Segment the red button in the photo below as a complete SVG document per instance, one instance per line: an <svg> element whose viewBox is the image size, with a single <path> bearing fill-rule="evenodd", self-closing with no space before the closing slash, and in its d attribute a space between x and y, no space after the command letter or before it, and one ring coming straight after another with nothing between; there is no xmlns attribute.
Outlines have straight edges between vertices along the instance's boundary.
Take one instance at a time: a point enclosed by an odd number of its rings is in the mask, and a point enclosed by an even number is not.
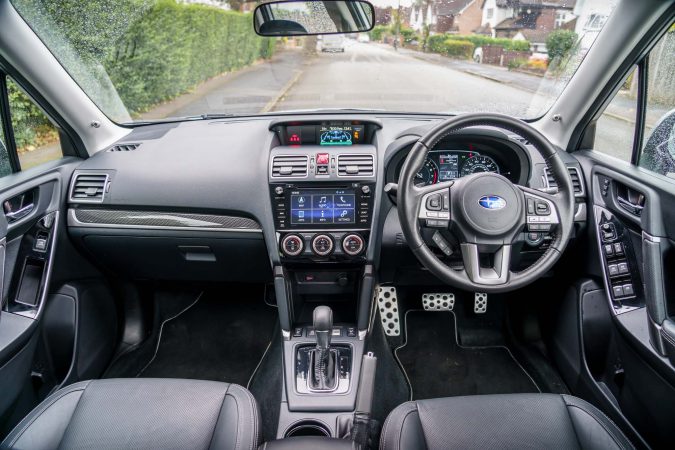
<svg viewBox="0 0 675 450"><path fill-rule="evenodd" d="M316 161L317 165L328 165L329 163L329 154L327 153L320 153L316 154Z"/></svg>

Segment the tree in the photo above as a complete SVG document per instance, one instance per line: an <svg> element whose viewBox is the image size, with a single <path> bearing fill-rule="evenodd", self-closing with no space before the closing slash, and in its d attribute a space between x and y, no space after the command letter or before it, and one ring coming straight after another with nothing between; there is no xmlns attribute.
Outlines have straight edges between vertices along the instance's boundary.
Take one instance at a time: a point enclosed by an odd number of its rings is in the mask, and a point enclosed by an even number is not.
<svg viewBox="0 0 675 450"><path fill-rule="evenodd" d="M567 56L569 52L577 42L578 37L576 33L570 30L563 30L559 29L553 31L547 36L546 45L550 61L557 57L561 59Z"/></svg>

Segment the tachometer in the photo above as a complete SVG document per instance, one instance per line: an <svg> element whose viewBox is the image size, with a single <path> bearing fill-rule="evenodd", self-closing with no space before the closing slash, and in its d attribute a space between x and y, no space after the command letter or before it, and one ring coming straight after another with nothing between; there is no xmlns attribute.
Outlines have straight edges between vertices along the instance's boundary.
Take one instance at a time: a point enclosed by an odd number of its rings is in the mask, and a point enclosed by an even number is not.
<svg viewBox="0 0 675 450"><path fill-rule="evenodd" d="M434 161L430 159L427 159L424 164L421 170L415 175L414 182L415 186L422 186L434 184L438 183L438 173L439 175L438 167Z"/></svg>
<svg viewBox="0 0 675 450"><path fill-rule="evenodd" d="M488 172L499 173L499 167L492 158L485 156L476 155L471 157L464 162L461 169L461 176L464 176L476 173L484 172Z"/></svg>

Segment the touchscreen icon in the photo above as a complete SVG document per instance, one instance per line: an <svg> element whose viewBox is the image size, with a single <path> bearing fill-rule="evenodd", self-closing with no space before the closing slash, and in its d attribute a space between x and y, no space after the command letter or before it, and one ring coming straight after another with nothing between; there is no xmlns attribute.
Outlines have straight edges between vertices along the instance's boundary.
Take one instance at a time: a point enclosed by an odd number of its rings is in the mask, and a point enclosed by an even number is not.
<svg viewBox="0 0 675 450"><path fill-rule="evenodd" d="M300 197L298 200L298 203L303 204L305 203L305 199L304 197Z"/></svg>
<svg viewBox="0 0 675 450"><path fill-rule="evenodd" d="M341 203L345 203L347 202L344 198L344 196L340 196L340 201Z"/></svg>
<svg viewBox="0 0 675 450"><path fill-rule="evenodd" d="M304 218L305 216L305 211L303 210L299 210L298 213L298 217L300 218Z"/></svg>
<svg viewBox="0 0 675 450"><path fill-rule="evenodd" d="M343 210L341 214L340 215L341 218L344 218L349 213L348 210Z"/></svg>

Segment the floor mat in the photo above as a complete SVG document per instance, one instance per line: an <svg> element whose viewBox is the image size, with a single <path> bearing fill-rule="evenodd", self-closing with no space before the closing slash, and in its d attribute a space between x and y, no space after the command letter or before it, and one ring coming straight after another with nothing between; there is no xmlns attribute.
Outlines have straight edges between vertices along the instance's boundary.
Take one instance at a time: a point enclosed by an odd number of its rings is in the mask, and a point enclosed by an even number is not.
<svg viewBox="0 0 675 450"><path fill-rule="evenodd" d="M272 338L277 320L277 313L275 309L265 304L262 298L251 298L244 295L238 295L239 299L226 298L214 292L206 292L194 304L179 315L163 324L159 342L155 355L137 376L141 377L180 378L222 381L246 386L265 352Z"/></svg>
<svg viewBox="0 0 675 450"><path fill-rule="evenodd" d="M461 347L457 344L455 318L453 312L439 312L409 311L406 316L406 343L396 350L396 354L411 384L413 399L423 399L440 397L485 394L539 392L538 388L529 376L513 357L506 347Z"/></svg>

